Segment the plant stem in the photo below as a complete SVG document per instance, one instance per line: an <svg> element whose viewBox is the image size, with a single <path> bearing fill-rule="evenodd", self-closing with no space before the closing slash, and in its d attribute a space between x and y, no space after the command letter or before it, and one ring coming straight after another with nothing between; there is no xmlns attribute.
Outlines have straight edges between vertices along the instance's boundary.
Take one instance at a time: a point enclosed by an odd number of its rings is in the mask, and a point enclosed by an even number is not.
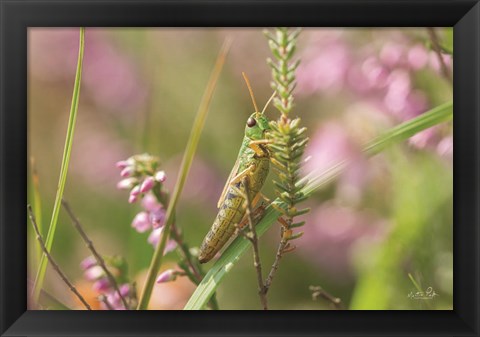
<svg viewBox="0 0 480 337"><path fill-rule="evenodd" d="M43 233L42 208L41 199L39 188L39 178L34 157L33 156L30 158L31 172L31 177L33 188L32 194L33 204L36 219L39 231L42 235ZM35 262L34 266L38 268L38 267L42 254L41 246L35 251Z"/></svg>
<svg viewBox="0 0 480 337"><path fill-rule="evenodd" d="M50 254L46 247L38 228L33 211L30 205L27 205L27 207L31 222L37 236L37 240L45 255L48 259L53 268L69 288L77 297L84 305L88 310L92 310L90 306L83 297L78 291L75 287L68 279L64 273L61 270L58 265ZM37 303L39 302L34 302Z"/></svg>
<svg viewBox="0 0 480 337"><path fill-rule="evenodd" d="M188 265L184 268L181 266L187 274L187 275L194 284L198 285L204 277L204 273L199 265L194 263L193 258L187 245L184 241L181 233L176 224L175 220L174 218L172 225L171 231L171 235L173 239L177 244L182 254L184 259ZM168 194L166 193L161 194L161 190L158 186L153 189L153 193L157 200L161 204L165 206L163 207L168 207L169 201ZM209 302L209 306L214 310L219 310L218 304L216 300L216 296L214 294Z"/></svg>
<svg viewBox="0 0 480 337"><path fill-rule="evenodd" d="M62 310L71 310L73 309L69 307L63 303L58 299L50 293L42 289L40 295L39 304L43 303L45 299L45 301L49 301L51 302ZM33 280L28 279L28 283L29 287L33 287ZM39 248L43 254L42 249L39 244ZM38 219L36 219L37 227L38 225ZM45 307L45 305L42 306Z"/></svg>
<svg viewBox="0 0 480 337"><path fill-rule="evenodd" d="M152 258L143 290L136 310L143 310L147 309L155 281L157 275L161 265L164 251L173 221L173 216L175 212L176 206L182 191L192 163L209 108L212 97L230 45L230 40L226 40L220 51L216 62L198 110L183 158L179 174L171 200L168 206L165 218L165 225L161 239L156 249Z"/></svg>
<svg viewBox="0 0 480 337"><path fill-rule="evenodd" d="M427 31L429 36L432 44L432 46L437 57L440 65L442 74L448 82L452 85L453 85L453 80L452 75L450 70L447 66L441 52L441 47L439 41L438 36L434 28L428 26Z"/></svg>
<svg viewBox="0 0 480 337"><path fill-rule="evenodd" d="M87 235L77 217L73 213L67 201L63 200L62 199L62 203L68 214L72 220L72 223L86 244L87 247L92 253L100 267L102 268L108 278L110 283L116 292L119 296L125 309L128 310L129 308L128 304L126 300L122 294L114 277L108 269L102 256L98 253L91 240Z"/></svg>
<svg viewBox="0 0 480 337"><path fill-rule="evenodd" d="M309 288L312 292L312 296L313 300L315 300L319 297L323 298L329 302L338 310L344 310L341 299L336 297L335 297L329 293L319 286L310 286Z"/></svg>
<svg viewBox="0 0 480 337"><path fill-rule="evenodd" d="M261 303L264 310L268 310L268 304L266 294L268 289L266 289L263 279L261 262L259 253L258 244L258 239L254 223L252 217L252 207L250 198L249 193L249 187L248 178L243 178L243 184L245 188L245 197L246 213L248 221L249 229L249 233L246 235L252 245L253 251L254 266L256 271L258 288L258 294L260 298Z"/></svg>
<svg viewBox="0 0 480 337"><path fill-rule="evenodd" d="M282 238L277 248L277 252L276 253L274 262L266 279L265 284L265 290L267 293L272 283L274 277L278 269L280 262L281 259L283 255L283 252L288 242L284 239Z"/></svg>
<svg viewBox="0 0 480 337"><path fill-rule="evenodd" d="M103 294L99 296L99 300L104 303L108 310L115 310L115 308L109 303L108 298L104 295Z"/></svg>
<svg viewBox="0 0 480 337"><path fill-rule="evenodd" d="M55 201L51 219L45 244L46 246L47 252L50 252L52 247L59 215L61 200L62 199L67 176L72 146L79 101L81 77L83 65L84 45L85 27L80 27L79 47L78 58L75 81L73 91L67 131L64 150L61 167L60 174ZM43 254L40 263L34 285L33 292L33 301L38 302L40 291L43 286L48 260L46 258L46 254Z"/></svg>

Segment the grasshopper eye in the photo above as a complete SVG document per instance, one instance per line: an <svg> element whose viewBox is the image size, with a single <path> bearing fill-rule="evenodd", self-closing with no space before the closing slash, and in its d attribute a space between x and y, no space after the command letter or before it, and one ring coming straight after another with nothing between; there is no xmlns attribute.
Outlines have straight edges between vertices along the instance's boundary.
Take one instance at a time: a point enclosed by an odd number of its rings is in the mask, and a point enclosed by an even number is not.
<svg viewBox="0 0 480 337"><path fill-rule="evenodd" d="M256 125L256 120L254 118L250 117L251 118L248 118L247 122L247 126L251 128L252 127Z"/></svg>

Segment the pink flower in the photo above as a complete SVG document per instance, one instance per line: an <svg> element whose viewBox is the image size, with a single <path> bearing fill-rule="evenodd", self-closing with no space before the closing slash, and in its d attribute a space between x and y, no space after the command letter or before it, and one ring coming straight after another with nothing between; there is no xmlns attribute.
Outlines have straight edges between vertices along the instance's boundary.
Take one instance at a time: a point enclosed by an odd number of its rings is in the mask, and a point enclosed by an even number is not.
<svg viewBox="0 0 480 337"><path fill-rule="evenodd" d="M108 279L106 278L102 278L98 280L92 286L95 291L100 292L98 293L104 292L110 289L110 283Z"/></svg>
<svg viewBox="0 0 480 337"><path fill-rule="evenodd" d="M160 274L156 281L158 283L163 283L172 281L176 280L178 273L178 272L172 269L168 269Z"/></svg>
<svg viewBox="0 0 480 337"><path fill-rule="evenodd" d="M441 156L451 160L453 157L453 136L447 136L440 141L437 146L437 153Z"/></svg>
<svg viewBox="0 0 480 337"><path fill-rule="evenodd" d="M161 235L163 231L163 228L159 228L153 230L148 238L148 241L155 249L156 247L160 241ZM177 247L177 243L173 240L168 240L165 249L164 254L166 254L172 251Z"/></svg>
<svg viewBox="0 0 480 337"><path fill-rule="evenodd" d="M298 92L305 94L311 94L317 91L336 91L342 87L350 60L350 56L347 47L343 41L338 39L325 42L309 51L310 55L306 54L297 70Z"/></svg>
<svg viewBox="0 0 480 337"><path fill-rule="evenodd" d="M301 228L306 232L298 241L298 253L310 260L320 267L326 272L336 277L347 281L349 277L354 276L353 262L356 244L364 240L371 243L383 239L387 232L386 221L380 218L374 213L370 211L359 211L352 208L339 206L331 202L327 202L318 207L313 209L306 217L307 225Z"/></svg>
<svg viewBox="0 0 480 337"><path fill-rule="evenodd" d="M117 188L123 190L130 189L139 181L135 178L131 177L132 178L128 178L124 179L117 183Z"/></svg>
<svg viewBox="0 0 480 337"><path fill-rule="evenodd" d="M163 171L160 171L156 172L155 176L155 180L162 183L166 180L166 176L165 171L161 170Z"/></svg>
<svg viewBox="0 0 480 337"><path fill-rule="evenodd" d="M130 165L127 160L121 160L123 161L119 161L116 163L116 167L123 170L124 169Z"/></svg>
<svg viewBox="0 0 480 337"><path fill-rule="evenodd" d="M97 262L94 256L90 256L86 258L80 263L81 268L84 270L86 270L96 265L97 263Z"/></svg>
<svg viewBox="0 0 480 337"><path fill-rule="evenodd" d="M140 191L140 186L139 185L135 186L131 191L130 194L131 198L133 195L133 197L137 197L141 192Z"/></svg>
<svg viewBox="0 0 480 337"><path fill-rule="evenodd" d="M94 281L100 279L100 278L105 276L104 270L99 266L98 265L90 268L85 271L84 276L87 280L92 281Z"/></svg>
<svg viewBox="0 0 480 337"><path fill-rule="evenodd" d="M416 134L409 139L409 143L417 148L422 149L426 147L431 144L432 141L434 140L437 128L433 127L426 129Z"/></svg>
<svg viewBox="0 0 480 337"><path fill-rule="evenodd" d="M137 195L134 195L130 194L128 201L130 203L135 203L138 199Z"/></svg>
<svg viewBox="0 0 480 337"><path fill-rule="evenodd" d="M163 208L159 208L149 213L149 219L152 224L153 228L155 228L156 229L164 226L165 216L165 211Z"/></svg>
<svg viewBox="0 0 480 337"><path fill-rule="evenodd" d="M402 61L404 54L404 48L401 44L397 43L386 43L382 49L380 53L380 58L382 62L386 65L390 67L394 67L399 63Z"/></svg>
<svg viewBox="0 0 480 337"><path fill-rule="evenodd" d="M155 183L155 179L151 176L148 176L143 182L141 185L140 190L140 192L145 193L151 190L153 187Z"/></svg>
<svg viewBox="0 0 480 337"><path fill-rule="evenodd" d="M407 58L409 64L412 69L417 70L424 68L427 65L429 58L428 52L423 45L419 44L418 44L409 50Z"/></svg>
<svg viewBox="0 0 480 337"><path fill-rule="evenodd" d="M149 212L154 211L161 208L162 206L157 200L155 196L151 194L146 194L142 200L142 206L145 210Z"/></svg>
<svg viewBox="0 0 480 337"><path fill-rule="evenodd" d="M134 171L132 167L130 166L123 168L120 174L121 177L127 177L131 176L131 175Z"/></svg>
<svg viewBox="0 0 480 337"><path fill-rule="evenodd" d="M136 229L138 233L143 233L150 229L151 227L151 223L149 218L149 214L146 212L139 212L135 217L132 222L132 227Z"/></svg>

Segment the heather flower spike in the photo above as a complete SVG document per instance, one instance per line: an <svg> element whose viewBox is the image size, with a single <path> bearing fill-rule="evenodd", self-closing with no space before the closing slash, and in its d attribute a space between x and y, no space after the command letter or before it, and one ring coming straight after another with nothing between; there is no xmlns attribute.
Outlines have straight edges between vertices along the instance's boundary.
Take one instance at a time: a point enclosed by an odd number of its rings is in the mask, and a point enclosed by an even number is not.
<svg viewBox="0 0 480 337"><path fill-rule="evenodd" d="M135 307L137 300L135 291L132 285L127 282L126 272L128 268L124 259L120 256L108 257L104 257L105 264L113 277L113 284L110 282L112 281L106 274L103 268L99 265L94 257L90 256L83 260L80 265L85 270L84 274L84 278L93 282L92 289L99 295L98 298L101 303L100 305L103 310L127 310Z"/></svg>

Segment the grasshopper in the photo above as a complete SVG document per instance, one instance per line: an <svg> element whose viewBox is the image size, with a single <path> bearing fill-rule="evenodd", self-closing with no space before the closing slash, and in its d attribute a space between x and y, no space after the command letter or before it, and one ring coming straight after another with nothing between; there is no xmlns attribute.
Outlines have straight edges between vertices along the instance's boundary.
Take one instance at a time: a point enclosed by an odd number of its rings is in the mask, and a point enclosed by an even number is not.
<svg viewBox="0 0 480 337"><path fill-rule="evenodd" d="M199 263L205 263L210 261L221 248L227 243L241 223L245 223L245 216L246 212L245 203L245 191L248 191L248 196L254 205L261 196L260 191L266 179L269 172L270 156L267 146L266 134L270 129L269 122L264 113L268 105L275 95L274 92L261 112L258 110L252 90L246 75L242 73L245 79L255 110L247 120L245 130L245 135L234 166L228 178L222 193L217 204L219 211L210 230L205 237L200 248L199 257Z"/></svg>

